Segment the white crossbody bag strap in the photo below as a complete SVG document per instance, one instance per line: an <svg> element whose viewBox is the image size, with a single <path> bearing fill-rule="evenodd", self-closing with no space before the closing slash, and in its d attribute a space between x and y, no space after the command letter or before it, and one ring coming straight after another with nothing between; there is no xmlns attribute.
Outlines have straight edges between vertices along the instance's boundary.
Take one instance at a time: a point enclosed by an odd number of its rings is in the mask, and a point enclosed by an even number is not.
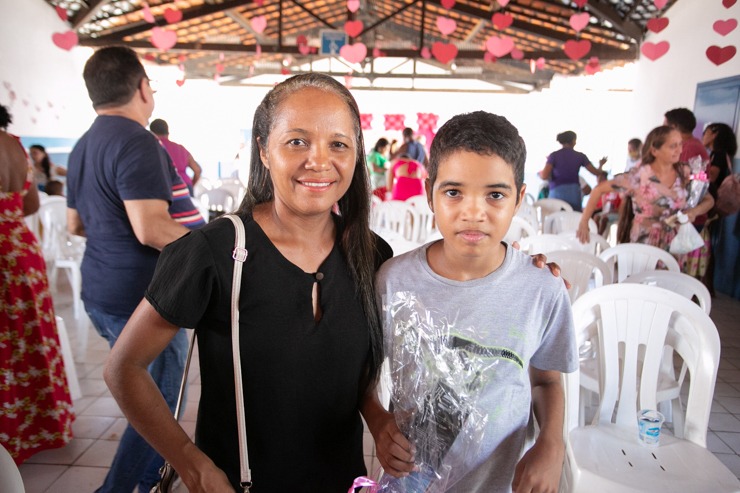
<svg viewBox="0 0 740 493"><path fill-rule="evenodd" d="M231 324L234 374L238 434L240 457L240 484L244 492L248 492L251 486L251 473L249 465L244 404L244 396L242 378L239 337L239 301L243 263L246 261L248 253L245 247L245 230L242 220L237 215L223 215L231 220L234 225L236 233L234 249L232 255L234 262L231 303Z"/></svg>

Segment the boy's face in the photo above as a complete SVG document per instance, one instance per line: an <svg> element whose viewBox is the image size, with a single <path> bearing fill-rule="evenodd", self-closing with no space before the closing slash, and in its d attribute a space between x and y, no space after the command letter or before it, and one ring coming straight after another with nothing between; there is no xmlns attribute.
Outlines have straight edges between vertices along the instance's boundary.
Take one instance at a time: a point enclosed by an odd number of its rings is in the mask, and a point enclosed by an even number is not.
<svg viewBox="0 0 740 493"><path fill-rule="evenodd" d="M432 189L428 180L426 184L428 198L439 230L444 238L444 250L461 257L475 257L501 254L500 243L508 231L512 218L516 213L525 193L525 186L517 193L513 167L497 155L484 155L462 150L451 154L440 162L436 179Z"/></svg>

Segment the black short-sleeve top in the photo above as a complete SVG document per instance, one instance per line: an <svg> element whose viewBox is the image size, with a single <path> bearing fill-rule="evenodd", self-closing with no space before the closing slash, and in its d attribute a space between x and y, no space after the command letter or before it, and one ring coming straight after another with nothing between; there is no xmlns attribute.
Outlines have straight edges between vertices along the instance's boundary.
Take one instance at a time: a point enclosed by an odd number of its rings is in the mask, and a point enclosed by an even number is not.
<svg viewBox="0 0 740 493"><path fill-rule="evenodd" d="M365 474L362 446L363 429L358 409L361 379L369 357L369 329L347 264L337 241L317 273L306 273L284 257L250 216L244 219L248 257L243 267L240 303L240 339L249 457L255 493L299 491L346 492L355 477ZM234 227L230 220L218 219L165 247L145 297L163 318L176 325L195 328L197 333L202 387L196 427L196 444L225 472L236 489L239 481L239 460L230 329L230 301L233 266ZM318 323L313 318L312 293L314 282L318 283L322 315ZM387 244L377 236L377 266L393 254Z"/></svg>

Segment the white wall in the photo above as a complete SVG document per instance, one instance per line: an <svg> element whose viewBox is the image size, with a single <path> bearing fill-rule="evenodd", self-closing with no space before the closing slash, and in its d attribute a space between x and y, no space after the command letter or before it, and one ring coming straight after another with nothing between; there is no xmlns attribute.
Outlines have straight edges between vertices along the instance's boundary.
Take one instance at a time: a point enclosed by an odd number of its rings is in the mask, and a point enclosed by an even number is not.
<svg viewBox="0 0 740 493"><path fill-rule="evenodd" d="M733 18L740 21L740 2L728 9L723 6L721 0L679 0L665 15L670 21L668 27L658 34L652 34L645 40L655 43L665 40L670 43L670 49L664 56L655 61L644 59L639 63L635 95L635 106L637 110L633 116L633 122L640 135L645 135L656 126L662 124L664 112L677 107L693 108L697 83L740 75L740 52L729 61L717 66L706 57L706 49L712 45L723 46L733 45L740 51L740 27L725 37L715 32L712 27L715 21Z"/></svg>

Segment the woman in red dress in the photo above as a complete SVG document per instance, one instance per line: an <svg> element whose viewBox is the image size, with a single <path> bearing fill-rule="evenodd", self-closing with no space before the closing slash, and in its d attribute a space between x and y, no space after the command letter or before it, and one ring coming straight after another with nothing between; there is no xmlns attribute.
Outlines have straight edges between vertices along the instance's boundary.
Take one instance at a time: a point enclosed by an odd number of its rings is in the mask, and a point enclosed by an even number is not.
<svg viewBox="0 0 740 493"><path fill-rule="evenodd" d="M64 446L72 437L71 426L74 416L64 368L44 259L37 240L27 227L23 217L38 210L39 199L36 187L32 186L27 158L18 138L4 132L11 120L6 108L0 105L0 271L1 275L0 292L0 443L19 465L32 455L42 450Z"/></svg>

